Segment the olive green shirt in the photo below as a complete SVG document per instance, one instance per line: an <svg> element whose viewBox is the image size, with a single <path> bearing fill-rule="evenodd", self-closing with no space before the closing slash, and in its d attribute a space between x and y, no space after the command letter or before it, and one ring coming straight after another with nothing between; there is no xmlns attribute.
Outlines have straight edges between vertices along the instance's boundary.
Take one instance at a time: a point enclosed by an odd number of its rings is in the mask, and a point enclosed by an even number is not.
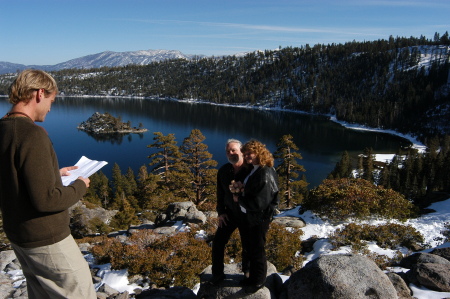
<svg viewBox="0 0 450 299"><path fill-rule="evenodd" d="M44 129L34 123L31 119L24 117L7 117L0 119L0 205L2 213L4 231L11 242L22 247L38 247L53 244L62 240L70 234L68 208L82 198L86 191L86 184L81 180L76 180L71 186L63 186L61 179L57 158L50 139Z"/></svg>

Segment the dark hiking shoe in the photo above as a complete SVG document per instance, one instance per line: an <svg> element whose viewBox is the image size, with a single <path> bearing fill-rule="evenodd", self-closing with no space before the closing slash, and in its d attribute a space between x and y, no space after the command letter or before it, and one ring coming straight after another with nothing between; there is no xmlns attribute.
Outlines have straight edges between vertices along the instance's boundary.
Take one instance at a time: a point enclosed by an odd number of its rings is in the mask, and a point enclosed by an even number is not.
<svg viewBox="0 0 450 299"><path fill-rule="evenodd" d="M245 278L239 281L239 286L244 287L249 286L253 284L250 280L249 278Z"/></svg>
<svg viewBox="0 0 450 299"><path fill-rule="evenodd" d="M211 279L208 282L209 284L216 285L218 284L226 278L225 274L221 274L219 275L213 275Z"/></svg>

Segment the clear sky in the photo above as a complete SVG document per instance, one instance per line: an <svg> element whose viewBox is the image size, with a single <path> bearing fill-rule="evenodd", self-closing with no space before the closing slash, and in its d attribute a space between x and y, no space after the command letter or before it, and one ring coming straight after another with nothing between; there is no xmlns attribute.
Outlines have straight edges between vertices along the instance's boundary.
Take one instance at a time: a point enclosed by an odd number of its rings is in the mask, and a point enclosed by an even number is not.
<svg viewBox="0 0 450 299"><path fill-rule="evenodd" d="M32 65L52 65L76 58L109 50L117 52L157 49L179 50L185 54L221 55L291 46L298 46L356 41L387 39L391 36L414 37L425 36L432 40L436 31L441 35L450 30L450 0L250 0L0 0L0 61Z"/></svg>

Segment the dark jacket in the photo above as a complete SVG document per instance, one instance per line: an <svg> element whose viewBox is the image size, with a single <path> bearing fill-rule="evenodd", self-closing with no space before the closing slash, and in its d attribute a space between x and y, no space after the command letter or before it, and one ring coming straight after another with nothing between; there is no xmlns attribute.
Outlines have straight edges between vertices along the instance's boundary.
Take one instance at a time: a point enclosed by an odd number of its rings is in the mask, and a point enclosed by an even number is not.
<svg viewBox="0 0 450 299"><path fill-rule="evenodd" d="M225 163L219 170L217 176L217 206L216 208L218 215L226 214L233 217L238 217L240 213L240 209L238 203L234 202L232 194L229 188L232 180L239 181L243 182L246 177L249 173L251 169L245 165L241 167L241 168L237 174L234 173L234 166L230 163Z"/></svg>
<svg viewBox="0 0 450 299"><path fill-rule="evenodd" d="M271 220L274 212L279 203L278 194L278 178L275 169L272 167L262 166L257 169L248 179L245 185L243 196L241 196L239 202L241 206L245 208L244 218L246 218L248 224L253 225L265 220Z"/></svg>

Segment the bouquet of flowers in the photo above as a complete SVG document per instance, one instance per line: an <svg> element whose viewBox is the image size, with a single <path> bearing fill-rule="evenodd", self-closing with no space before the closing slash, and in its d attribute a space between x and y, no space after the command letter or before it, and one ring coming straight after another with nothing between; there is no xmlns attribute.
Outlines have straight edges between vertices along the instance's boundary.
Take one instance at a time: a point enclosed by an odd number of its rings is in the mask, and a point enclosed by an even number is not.
<svg viewBox="0 0 450 299"><path fill-rule="evenodd" d="M229 188L232 194L233 194L233 198L236 203L238 201L238 197L244 190L244 186L241 181L236 182L235 180L232 180L230 186L229 184Z"/></svg>

